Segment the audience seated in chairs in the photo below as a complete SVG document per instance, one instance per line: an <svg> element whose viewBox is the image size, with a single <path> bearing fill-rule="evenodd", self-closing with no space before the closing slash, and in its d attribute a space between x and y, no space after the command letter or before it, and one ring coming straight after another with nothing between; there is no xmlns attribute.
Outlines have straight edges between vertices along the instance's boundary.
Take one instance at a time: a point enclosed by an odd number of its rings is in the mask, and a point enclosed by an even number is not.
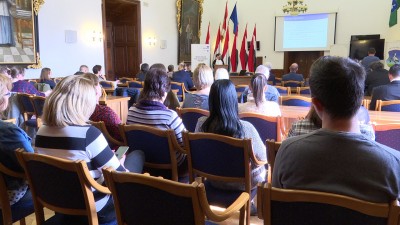
<svg viewBox="0 0 400 225"><path fill-rule="evenodd" d="M400 64L394 64L389 70L389 75L390 83L386 85L384 85L374 88L372 92L372 96L370 104L370 110L375 110L376 106L376 101L379 100L387 101L390 100L400 100Z"/></svg>
<svg viewBox="0 0 400 225"><path fill-rule="evenodd" d="M297 63L293 63L289 68L290 72L289 74L286 74L282 76L282 81L296 81L303 82L304 80L304 78L302 74L297 74L298 69L298 65Z"/></svg>
<svg viewBox="0 0 400 225"><path fill-rule="evenodd" d="M100 85L99 84L99 79L96 75L88 73L83 75L82 76L90 80L95 84L96 90L96 97L97 103L94 111L90 117L89 119L92 121L96 122L103 121L108 131L112 138L116 139L118 141L123 141L123 140L119 131L119 124L121 124L121 120L117 114L109 107L105 105L102 105L98 104L98 102L102 94ZM110 147L114 150L116 146L113 143L109 143Z"/></svg>
<svg viewBox="0 0 400 225"><path fill-rule="evenodd" d="M280 116L281 114L279 106L276 102L272 101L267 101L265 97L265 93L268 88L267 83L267 78L262 74L256 74L252 76L249 86L251 93L247 95L247 102L239 106L239 113L246 112L254 112L264 114L262 115L273 117Z"/></svg>
<svg viewBox="0 0 400 225"><path fill-rule="evenodd" d="M148 72L149 68L149 64L145 63L142 63L140 68L140 72L138 74L137 73L135 77L137 78L137 81L142 81L142 83L145 79L146 73Z"/></svg>
<svg viewBox="0 0 400 225"><path fill-rule="evenodd" d="M31 140L25 132L14 124L0 120L0 163L8 169L17 173L23 171L18 162L15 152L16 149L21 148L28 152L32 152L34 151L31 144ZM6 195L8 194L9 202L7 205L11 205L11 214L15 220L18 211L22 212L22 207L30 205L33 206L32 199L27 183L22 178L8 176L4 176L6 186L7 190ZM12 86L11 81L6 75L0 74L0 114L7 108L11 87ZM7 210L5 203L3 206L3 210ZM9 218L3 218L3 222L7 222L4 220ZM3 223L7 225L12 223ZM2 211L3 214L8 212ZM33 212L32 209L29 214Z"/></svg>
<svg viewBox="0 0 400 225"><path fill-rule="evenodd" d="M400 173L400 152L364 137L359 130L357 114L364 96L365 70L359 64L348 58L329 56L323 56L314 62L310 70L310 84L313 106L322 121L322 128L309 134L286 139L282 144L277 154L272 177L272 186L277 188L310 190L341 194L367 201L378 203L388 203L399 198L400 194Z"/></svg>
<svg viewBox="0 0 400 225"><path fill-rule="evenodd" d="M51 69L46 67L47 68L43 68L41 71L39 83L45 83L49 85L51 89L55 89L54 88L56 84L51 78L51 73L52 75Z"/></svg>
<svg viewBox="0 0 400 225"><path fill-rule="evenodd" d="M12 79L13 83L13 87L11 91L16 92L30 94L46 97L44 96L48 96L51 92L51 90L47 91L43 93L38 91L34 86L34 85L24 80L24 76L25 70L22 66L15 66L11 68L11 72L10 72Z"/></svg>
<svg viewBox="0 0 400 225"><path fill-rule="evenodd" d="M144 158L143 152L139 151L134 151L127 155L125 160L124 167L119 161L109 147L105 138L101 132L93 126L87 124L88 119L93 113L96 107L96 87L97 85L94 81L83 76L70 76L63 79L56 87L51 95L47 97L42 118L44 125L39 128L36 138L36 150L38 153L62 158L70 160L84 160L88 165L90 169L90 173L97 182L102 182L102 174L98 171L105 166L110 166L119 171L126 171L126 167L131 172L141 173L143 168ZM95 200L97 205L96 209L100 220L106 218L107 221L115 218L112 200L109 195L102 194L95 191Z"/></svg>
<svg viewBox="0 0 400 225"><path fill-rule="evenodd" d="M212 69L206 65L200 65L194 70L193 77L194 84L197 90L193 92L185 94L185 99L183 103L182 108L200 108L205 110L209 110L208 101L210 89L210 88L213 82L214 82Z"/></svg>

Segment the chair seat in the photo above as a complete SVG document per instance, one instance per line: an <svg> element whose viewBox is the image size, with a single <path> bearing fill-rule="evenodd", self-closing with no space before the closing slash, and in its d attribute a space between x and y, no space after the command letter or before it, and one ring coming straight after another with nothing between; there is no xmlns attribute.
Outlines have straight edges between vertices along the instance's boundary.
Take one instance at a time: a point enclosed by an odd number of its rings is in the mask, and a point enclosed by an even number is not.
<svg viewBox="0 0 400 225"><path fill-rule="evenodd" d="M24 197L19 201L13 205L11 206L12 220L14 222L18 221L33 213L34 213L34 207L32 199L32 196L30 191L27 191ZM3 224L3 220L1 210L0 211L0 223ZM22 201L25 199L30 199L26 201Z"/></svg>
<svg viewBox="0 0 400 225"><path fill-rule="evenodd" d="M204 184L206 191L207 195L207 199L210 205L214 205L219 207L223 207L225 208L232 204L243 192L244 191L238 190L228 190L216 188L214 186L213 187L209 181L205 181ZM257 192L257 188L254 188L251 192L251 199L253 199Z"/></svg>

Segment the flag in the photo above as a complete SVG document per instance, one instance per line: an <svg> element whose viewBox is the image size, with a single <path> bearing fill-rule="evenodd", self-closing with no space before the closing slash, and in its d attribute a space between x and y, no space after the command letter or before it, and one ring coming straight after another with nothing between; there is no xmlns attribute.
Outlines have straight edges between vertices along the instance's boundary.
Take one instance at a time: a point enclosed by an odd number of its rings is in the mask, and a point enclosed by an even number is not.
<svg viewBox="0 0 400 225"><path fill-rule="evenodd" d="M224 33L225 32L227 27L227 23L226 22L228 14L228 8L227 4L228 2L227 0L226 5L224 16L222 29Z"/></svg>
<svg viewBox="0 0 400 225"><path fill-rule="evenodd" d="M229 24L227 27L226 35L225 39L224 44L222 55L222 57L221 57L223 60L228 50L229 40Z"/></svg>
<svg viewBox="0 0 400 225"><path fill-rule="evenodd" d="M240 61L242 70L245 70L246 68L246 62L247 64L246 60L247 56L246 49L247 31L247 23L246 26L242 41L242 43L240 51Z"/></svg>
<svg viewBox="0 0 400 225"><path fill-rule="evenodd" d="M234 24L233 32L236 36L237 35L238 29L238 17L237 13L236 4L235 4L234 8L231 14L230 19Z"/></svg>
<svg viewBox="0 0 400 225"><path fill-rule="evenodd" d="M256 27L255 25L254 29L251 42L249 51L248 66L250 72L254 72L255 62L255 55L254 44L256 40Z"/></svg>
<svg viewBox="0 0 400 225"><path fill-rule="evenodd" d="M232 49L231 58L232 72L236 72L237 70L238 60L236 44L237 34L234 34L234 40Z"/></svg>
<svg viewBox="0 0 400 225"><path fill-rule="evenodd" d="M219 46L221 41L220 30L220 24L218 30L217 34L215 46L214 53L215 54Z"/></svg>
<svg viewBox="0 0 400 225"><path fill-rule="evenodd" d="M400 0L392 0L392 6L391 10L389 23L389 27L391 27L397 24L397 11L400 5Z"/></svg>
<svg viewBox="0 0 400 225"><path fill-rule="evenodd" d="M207 35L206 36L205 44L209 44L210 34L210 22L209 22Z"/></svg>

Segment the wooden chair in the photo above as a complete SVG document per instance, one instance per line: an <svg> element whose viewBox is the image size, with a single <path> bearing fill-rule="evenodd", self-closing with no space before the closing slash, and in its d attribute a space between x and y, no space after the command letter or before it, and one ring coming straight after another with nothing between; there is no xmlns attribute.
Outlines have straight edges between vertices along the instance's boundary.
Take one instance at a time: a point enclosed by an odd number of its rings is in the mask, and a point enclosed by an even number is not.
<svg viewBox="0 0 400 225"><path fill-rule="evenodd" d="M102 88L112 89L116 89L115 88L114 82L110 81L99 81L99 85L100 84Z"/></svg>
<svg viewBox="0 0 400 225"><path fill-rule="evenodd" d="M31 98L34 96L29 94L23 93L18 93L18 99L20 103L21 107L21 114L23 115L24 119L24 125L25 131L27 127L32 127L36 129L37 129L38 126L37 121L36 119L32 119L32 116L36 114L35 113L34 106L33 106Z"/></svg>
<svg viewBox="0 0 400 225"><path fill-rule="evenodd" d="M148 175L144 175L131 173L116 172L108 168L102 172L112 193L117 216L118 224L127 224L131 225L142 224L185 225L205 225L205 217L211 220L218 222L223 221L230 217L237 211L246 207L249 197L248 193L243 193L230 207L223 211L215 213L211 210L207 200L206 193L204 185L196 182L189 184L184 184L164 179L160 177L152 177Z"/></svg>
<svg viewBox="0 0 400 225"><path fill-rule="evenodd" d="M310 107L312 103L311 104L311 99L310 97L306 97L302 96L290 95L292 96L279 96L279 99L280 105L293 106L297 106Z"/></svg>
<svg viewBox="0 0 400 225"><path fill-rule="evenodd" d="M177 90L176 94L180 102L184 102L185 98L185 93L186 89L185 88L184 83L174 82L171 81L171 89L172 91Z"/></svg>
<svg viewBox="0 0 400 225"><path fill-rule="evenodd" d="M20 172L18 172L11 170L1 163L0 164L0 200L1 208L0 210L1 214L0 223L3 225L10 225L20 220L20 225L26 225L25 217L33 213L34 213L34 209L33 202L22 204L18 202L10 206L9 197L7 191L6 177L18 178L22 179L26 179L25 174ZM27 194L31 195L28 192Z"/></svg>
<svg viewBox="0 0 400 225"><path fill-rule="evenodd" d="M376 102L376 111L385 111L400 112L400 100L392 100L388 101L378 100Z"/></svg>
<svg viewBox="0 0 400 225"><path fill-rule="evenodd" d="M108 143L110 143L112 145L119 146L123 146L124 144L124 142L119 141L112 137L108 131L104 122L105 121L100 121L96 122L94 121L90 121L90 124L94 126L100 130L103 134L105 137Z"/></svg>
<svg viewBox="0 0 400 225"><path fill-rule="evenodd" d="M42 123L42 121L41 117L43 113L43 110L46 98L41 96L32 96L30 99L34 109L34 114L36 118L36 123L37 127L36 127L37 129L41 127Z"/></svg>
<svg viewBox="0 0 400 225"><path fill-rule="evenodd" d="M296 93L299 94L309 94L309 95L311 94L310 87L297 87L296 89Z"/></svg>
<svg viewBox="0 0 400 225"><path fill-rule="evenodd" d="M184 140L184 147L187 153L189 169L189 176L190 182L193 182L197 176L202 177L207 191L207 198L210 204L222 207L227 207L235 201L244 191L230 191L214 188L209 181L230 182L238 182L244 184L246 193L253 197L255 194L255 189L251 190L250 160L258 166L263 166L268 162L260 161L255 157L252 148L251 139L239 139L221 135L209 133L192 133L186 132L183 134ZM241 209L239 221L242 225L246 220L246 224L250 225L250 197L246 209Z"/></svg>
<svg viewBox="0 0 400 225"><path fill-rule="evenodd" d="M16 153L19 161L24 169L29 182L33 198L35 208L36 220L37 225L50 224L62 224L59 214L58 214L45 221L43 208L45 207L57 213L69 215L82 216L78 219L84 219L90 225L99 225L92 188L104 194L111 194L110 190L96 182L91 176L86 162L82 160L74 161L67 160L51 156L34 153L29 153L18 150Z"/></svg>
<svg viewBox="0 0 400 225"><path fill-rule="evenodd" d="M302 225L318 225L322 224L326 225L341 224L347 225L354 224L372 225L381 224L393 225L398 224L400 208L397 199L389 203L374 203L347 196L337 194L314 191L285 189L271 187L271 183L265 183L258 186L257 199L258 217L264 220L265 225L291 224Z"/></svg>
<svg viewBox="0 0 400 225"><path fill-rule="evenodd" d="M275 77L275 82L276 80L275 85L282 86L283 86L282 83L282 78L278 77Z"/></svg>
<svg viewBox="0 0 400 225"><path fill-rule="evenodd" d="M287 87L303 87L304 85L304 81L297 81L293 80L289 80L287 81L282 81L282 86Z"/></svg>
<svg viewBox="0 0 400 225"><path fill-rule="evenodd" d="M140 81L128 81L127 84L128 82L128 87L133 88L143 88L144 82Z"/></svg>
<svg viewBox="0 0 400 225"><path fill-rule="evenodd" d="M362 104L363 107L364 105L365 109L367 109L368 111L370 104L371 100L369 99L363 99Z"/></svg>
<svg viewBox="0 0 400 225"><path fill-rule="evenodd" d="M120 125L120 130L124 141L124 145L129 146L130 151L135 150L142 150L145 154L144 171L157 176L161 176L178 182L178 169L176 157L176 152L185 153L183 149L180 148L175 136L175 132L172 130L163 130L153 127L135 124L133 125Z"/></svg>
<svg viewBox="0 0 400 225"><path fill-rule="evenodd" d="M16 125L16 118L13 118L4 120L2 121L5 122L12 123Z"/></svg>
<svg viewBox="0 0 400 225"><path fill-rule="evenodd" d="M400 123L392 123L388 124L373 124L373 125L375 132L375 141L400 151L400 138L399 140L400 134Z"/></svg>
<svg viewBox="0 0 400 225"><path fill-rule="evenodd" d="M281 139L281 118L279 117L272 117L266 116L262 114L249 112L244 112L246 113L240 113L239 116L242 120L249 122L255 127L259 134L262 141L266 141L267 139L271 139L280 141Z"/></svg>
<svg viewBox="0 0 400 225"><path fill-rule="evenodd" d="M194 132L198 119L203 116L209 116L209 111L197 108L179 108L179 107L175 109L182 120L185 127L189 132Z"/></svg>
<svg viewBox="0 0 400 225"><path fill-rule="evenodd" d="M291 88L287 87L279 86L274 86L278 91L281 95L282 94L291 95Z"/></svg>
<svg viewBox="0 0 400 225"><path fill-rule="evenodd" d="M278 151L281 145L281 142L275 142L275 140L266 140L266 144L268 167L268 182L272 182L272 176L274 165L275 159Z"/></svg>

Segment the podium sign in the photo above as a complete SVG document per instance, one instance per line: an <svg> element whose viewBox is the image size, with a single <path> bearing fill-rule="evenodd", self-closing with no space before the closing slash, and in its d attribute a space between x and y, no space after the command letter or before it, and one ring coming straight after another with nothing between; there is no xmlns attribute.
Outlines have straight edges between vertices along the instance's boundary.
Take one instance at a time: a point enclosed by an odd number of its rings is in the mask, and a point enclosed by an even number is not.
<svg viewBox="0 0 400 225"><path fill-rule="evenodd" d="M192 71L196 68L198 64L203 63L209 66L210 66L210 45L208 44L192 44L191 47L191 65Z"/></svg>

